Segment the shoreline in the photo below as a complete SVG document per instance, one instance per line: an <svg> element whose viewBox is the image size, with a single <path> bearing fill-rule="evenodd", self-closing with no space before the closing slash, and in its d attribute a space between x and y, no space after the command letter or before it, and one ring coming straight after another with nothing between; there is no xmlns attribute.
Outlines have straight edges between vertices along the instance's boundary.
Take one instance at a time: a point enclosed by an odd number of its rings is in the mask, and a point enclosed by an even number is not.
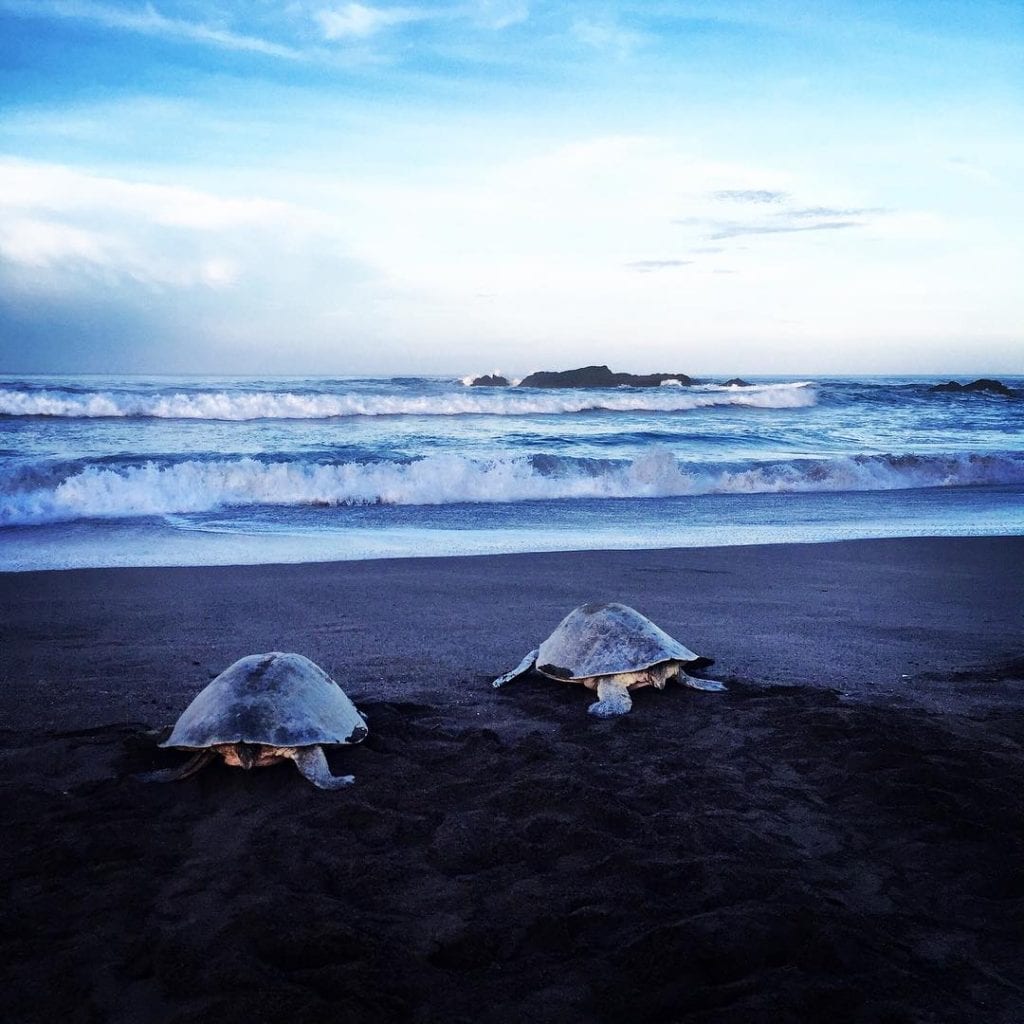
<svg viewBox="0 0 1024 1024"><path fill-rule="evenodd" d="M266 566L70 570L0 574L0 783L7 819L0 869L9 894L0 946L0 1017L21 1023L90 1018L116 1024L263 1020L495 1024L642 1024L666 1020L779 1022L1017 1024L1024 981L1019 923L1024 902L1024 659L1019 625L1024 602L1024 537L980 537L722 548L505 555ZM215 764L180 784L141 784L133 774L180 763L182 753L157 749L153 730L171 724L202 685L241 655L278 649L299 651L325 667L365 714L371 733L363 743L327 752L334 774L355 774L355 785L334 793L315 790L288 763L248 772ZM575 605L593 599L625 600L698 653L712 656L727 693L640 690L629 715L606 721L587 714L590 691L533 676L494 691L490 679L519 661Z"/></svg>
<svg viewBox="0 0 1024 1024"><path fill-rule="evenodd" d="M0 560L0 574L95 569L181 568L219 568L371 562L416 559L592 554L610 551L657 551L831 544L844 542L1024 537L1023 490L991 487L985 496L989 506L977 507L978 491L968 495L942 495L951 505L937 518L903 509L906 525L896 533L891 522L883 526L857 520L832 521L828 502L807 512L819 518L787 524L774 522L758 527L742 519L731 521L737 507L723 507L727 528L711 514L716 506L701 507L699 523L688 518L697 510L686 505L672 507L672 516L621 524L613 529L578 525L531 529L521 534L495 522L477 528L438 523L325 529L315 533L186 530L176 526L85 524L0 528L4 550ZM907 495L900 490L873 493L868 500L878 502ZM976 530L968 535L959 531L959 522L973 516ZM736 495L706 495L696 499L732 502ZM622 499L612 499L610 512L621 514L615 507ZM968 499L963 507L955 508L960 498ZM961 521L949 518L955 510Z"/></svg>
<svg viewBox="0 0 1024 1024"><path fill-rule="evenodd" d="M356 564L377 564L482 559L511 559L556 556L594 556L633 553L648 555L694 553L725 550L732 551L758 550L769 548L785 549L853 544L871 544L989 540L994 541L1024 541L1024 533L982 533L978 534L936 534L848 537L830 539L796 540L694 545L666 545L655 547L625 547L546 549L463 553L410 555L387 555L346 558L326 558L307 561L281 561L216 563L130 564L104 566L67 566L33 569L0 569L0 577L71 573L180 570L278 569L303 567L321 569L328 567ZM241 535L255 540L257 535Z"/></svg>

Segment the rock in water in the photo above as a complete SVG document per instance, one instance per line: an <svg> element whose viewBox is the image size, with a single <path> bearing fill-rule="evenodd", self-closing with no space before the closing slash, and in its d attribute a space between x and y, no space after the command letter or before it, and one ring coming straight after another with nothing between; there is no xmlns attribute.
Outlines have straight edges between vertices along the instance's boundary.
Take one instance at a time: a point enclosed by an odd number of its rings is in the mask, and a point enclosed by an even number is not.
<svg viewBox="0 0 1024 1024"><path fill-rule="evenodd" d="M645 387L656 387L669 380L674 380L684 385L695 383L688 375L680 373L659 373L642 375L612 372L607 365L593 365L565 371L541 371L530 374L520 382L519 387L556 388L601 388L622 386Z"/></svg>
<svg viewBox="0 0 1024 1024"><path fill-rule="evenodd" d="M985 393L996 394L1011 398L1015 393L1011 388L997 380L981 378L964 385L954 381L933 386L930 390L931 392L952 393Z"/></svg>
<svg viewBox="0 0 1024 1024"><path fill-rule="evenodd" d="M491 374L488 374L472 379L469 386L478 387L482 386L491 387L505 387L509 386L509 380L503 376Z"/></svg>

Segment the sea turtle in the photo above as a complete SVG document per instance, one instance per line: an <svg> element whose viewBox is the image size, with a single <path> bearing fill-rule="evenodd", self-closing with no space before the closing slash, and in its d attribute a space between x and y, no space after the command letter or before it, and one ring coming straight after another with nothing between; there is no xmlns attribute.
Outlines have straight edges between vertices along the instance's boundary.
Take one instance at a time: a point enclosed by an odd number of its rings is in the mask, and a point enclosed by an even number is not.
<svg viewBox="0 0 1024 1024"><path fill-rule="evenodd" d="M273 764L285 759L293 760L301 774L320 789L337 789L354 781L354 776L332 776L321 746L359 743L368 733L365 721L340 687L316 664L300 654L274 652L244 657L233 663L196 696L177 721L169 738L159 746L196 751L194 757L178 768L151 772L138 776L146 781L175 781L190 776L220 755L228 765L249 769Z"/></svg>
<svg viewBox="0 0 1024 1024"><path fill-rule="evenodd" d="M633 608L619 603L588 603L571 611L538 649L530 652L517 667L494 680L493 687L499 687L534 668L549 678L582 684L597 691L598 701L587 708L590 713L604 717L627 713L633 705L628 690L651 686L663 689L667 680L674 676L684 685L700 690L723 691L724 683L690 677L683 668L701 668L713 663L712 659L699 656L675 640Z"/></svg>

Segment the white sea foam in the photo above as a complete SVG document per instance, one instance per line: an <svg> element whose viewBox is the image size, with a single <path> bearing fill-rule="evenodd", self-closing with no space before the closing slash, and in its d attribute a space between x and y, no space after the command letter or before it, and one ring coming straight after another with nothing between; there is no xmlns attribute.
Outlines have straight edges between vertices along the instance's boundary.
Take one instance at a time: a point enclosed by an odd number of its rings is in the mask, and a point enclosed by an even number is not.
<svg viewBox="0 0 1024 1024"><path fill-rule="evenodd" d="M506 390L484 393L478 390L423 396L272 392L182 392L156 395L113 392L84 392L0 389L0 415L85 418L128 417L227 420L277 419L319 419L339 417L404 415L443 416L475 414L490 415L556 415L594 411L671 413L720 406L742 406L773 409L800 408L816 404L816 390L805 382L763 385L741 389L700 389L696 392L673 388L622 392Z"/></svg>
<svg viewBox="0 0 1024 1024"><path fill-rule="evenodd" d="M227 506L384 504L429 505L468 502L502 502L591 498L634 498L700 494L877 490L993 484L1024 484L1024 454L932 456L884 455L760 464L741 469L683 466L666 449L654 448L630 463L556 460L540 468L525 455L484 460L441 454L408 463L381 462L328 464L265 462L249 458L214 461L193 461L112 468L91 465L50 486L10 489L0 496L0 525L25 525L93 518L131 517L205 511Z"/></svg>

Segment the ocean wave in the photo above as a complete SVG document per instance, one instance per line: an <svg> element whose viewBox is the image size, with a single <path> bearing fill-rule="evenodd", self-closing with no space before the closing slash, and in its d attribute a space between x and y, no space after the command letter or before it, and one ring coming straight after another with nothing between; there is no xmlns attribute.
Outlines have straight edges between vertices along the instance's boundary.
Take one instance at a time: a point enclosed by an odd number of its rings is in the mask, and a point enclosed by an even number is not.
<svg viewBox="0 0 1024 1024"><path fill-rule="evenodd" d="M9 477L0 484L0 525L15 526L93 518L120 518L207 511L223 507L263 505L322 506L373 504L430 505L456 503L654 497L707 494L878 490L1024 483L1024 452L993 455L868 455L820 460L795 460L728 468L680 463L669 451L655 448L633 460L569 459L551 455L474 459L456 455L435 455L411 462L341 463L266 462L250 458L117 467L89 465L45 486L25 486L26 476Z"/></svg>
<svg viewBox="0 0 1024 1024"><path fill-rule="evenodd" d="M623 393L504 391L497 393L458 392L418 396L279 392L180 392L169 394L140 394L106 391L78 393L61 390L0 389L0 416L85 418L122 417L214 420L289 419L312 420L353 416L557 415L592 411L672 413L721 406L734 406L773 409L800 408L816 404L815 389L804 382L678 394L675 389Z"/></svg>

